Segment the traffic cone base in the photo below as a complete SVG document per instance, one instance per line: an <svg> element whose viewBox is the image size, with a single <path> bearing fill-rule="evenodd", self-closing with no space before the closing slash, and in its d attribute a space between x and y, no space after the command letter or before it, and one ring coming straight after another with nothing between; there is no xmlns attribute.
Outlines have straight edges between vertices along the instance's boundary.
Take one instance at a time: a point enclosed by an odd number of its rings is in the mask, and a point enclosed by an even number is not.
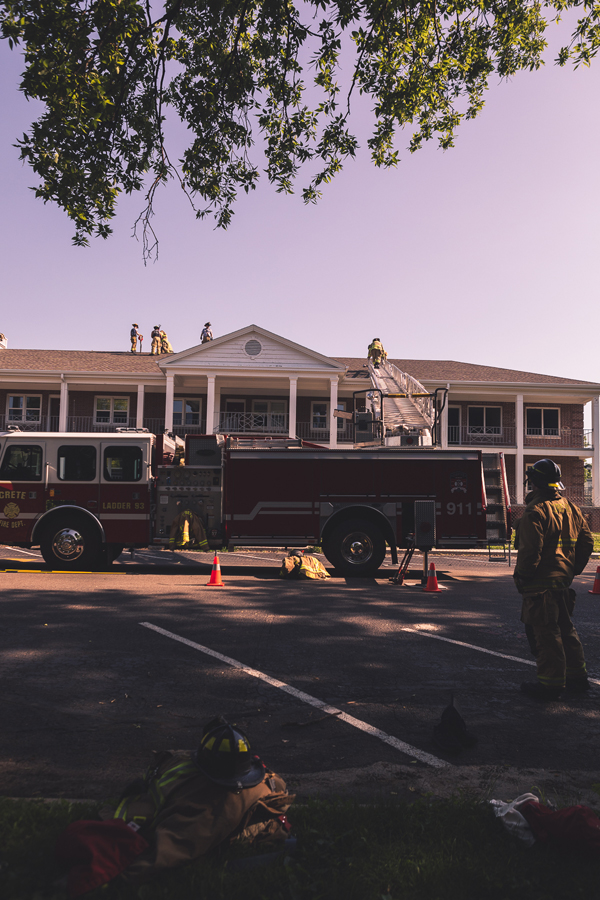
<svg viewBox="0 0 600 900"><path fill-rule="evenodd" d="M221 575L220 563L219 560L218 555L215 555L210 579L206 586L224 586Z"/></svg>
<svg viewBox="0 0 600 900"><path fill-rule="evenodd" d="M437 577L435 568L435 564L432 562L429 567L428 577L426 586L422 588L424 592L439 592L442 590L438 585Z"/></svg>
<svg viewBox="0 0 600 900"><path fill-rule="evenodd" d="M596 595L600 595L600 566L598 566L596 571L593 589L588 592L591 594Z"/></svg>

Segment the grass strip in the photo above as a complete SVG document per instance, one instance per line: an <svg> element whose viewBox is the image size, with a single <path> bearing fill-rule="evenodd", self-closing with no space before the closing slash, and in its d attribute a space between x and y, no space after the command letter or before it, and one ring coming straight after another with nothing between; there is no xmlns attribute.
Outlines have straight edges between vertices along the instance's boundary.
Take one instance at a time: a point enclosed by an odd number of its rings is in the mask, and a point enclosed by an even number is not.
<svg viewBox="0 0 600 900"><path fill-rule="evenodd" d="M244 900L434 900L552 900L599 897L600 862L564 856L538 844L528 849L503 829L487 803L463 797L445 800L426 798L415 803L365 806L352 801L313 801L289 812L300 849L292 859L283 857L268 867L229 873L224 861L249 854L247 848L230 849L225 856L207 859L166 874L153 883L136 889L119 881L85 895L86 900ZM66 891L54 885L63 873L53 858L56 837L71 820L95 817L96 807L63 801L52 803L0 799L0 896L5 900L66 900Z"/></svg>

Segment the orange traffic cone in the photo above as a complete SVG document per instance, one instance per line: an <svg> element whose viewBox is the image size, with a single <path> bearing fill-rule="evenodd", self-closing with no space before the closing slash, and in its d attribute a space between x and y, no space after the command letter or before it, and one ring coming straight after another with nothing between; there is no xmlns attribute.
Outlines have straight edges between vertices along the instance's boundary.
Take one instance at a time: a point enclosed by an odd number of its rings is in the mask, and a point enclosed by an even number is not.
<svg viewBox="0 0 600 900"><path fill-rule="evenodd" d="M600 595L600 566L598 566L596 572L593 589L588 592L591 594Z"/></svg>
<svg viewBox="0 0 600 900"><path fill-rule="evenodd" d="M438 585L437 577L434 563L433 562L430 564L427 582L426 586L423 589L424 592L439 592L442 590Z"/></svg>
<svg viewBox="0 0 600 900"><path fill-rule="evenodd" d="M218 555L215 555L210 579L206 586L224 586L221 575L220 563L219 560Z"/></svg>

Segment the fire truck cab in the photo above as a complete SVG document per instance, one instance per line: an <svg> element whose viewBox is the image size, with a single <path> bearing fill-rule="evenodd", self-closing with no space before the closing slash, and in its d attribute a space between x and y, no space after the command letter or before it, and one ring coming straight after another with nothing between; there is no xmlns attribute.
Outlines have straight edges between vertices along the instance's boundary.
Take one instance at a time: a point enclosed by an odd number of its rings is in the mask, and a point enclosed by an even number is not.
<svg viewBox="0 0 600 900"><path fill-rule="evenodd" d="M124 546L147 546L150 541L152 472L157 450L157 440L162 446L163 439L148 433L103 433L99 434L37 433L16 430L0 435L0 543L24 546L39 545L45 562L56 568L95 569L119 556Z"/></svg>

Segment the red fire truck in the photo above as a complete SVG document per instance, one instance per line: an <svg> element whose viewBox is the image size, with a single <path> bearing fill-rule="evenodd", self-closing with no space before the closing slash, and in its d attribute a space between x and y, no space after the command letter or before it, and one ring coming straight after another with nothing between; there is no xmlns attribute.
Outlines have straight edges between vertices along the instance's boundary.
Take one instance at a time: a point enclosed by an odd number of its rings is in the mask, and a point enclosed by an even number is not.
<svg viewBox="0 0 600 900"><path fill-rule="evenodd" d="M39 546L46 563L58 569L97 569L113 561L125 547L138 548L168 544L173 520L187 508L197 515L205 527L210 547L319 545L335 568L346 575L370 575L379 568L389 544L393 562L397 562L397 548L406 546L412 534L419 549L480 547L510 537L509 502L502 454L482 458L481 451L396 447L328 449L298 441L245 441L220 435L188 436L186 441L185 464L174 465L175 444L168 438L129 428L112 434L38 433L14 430L0 435L0 544L26 547Z"/></svg>

